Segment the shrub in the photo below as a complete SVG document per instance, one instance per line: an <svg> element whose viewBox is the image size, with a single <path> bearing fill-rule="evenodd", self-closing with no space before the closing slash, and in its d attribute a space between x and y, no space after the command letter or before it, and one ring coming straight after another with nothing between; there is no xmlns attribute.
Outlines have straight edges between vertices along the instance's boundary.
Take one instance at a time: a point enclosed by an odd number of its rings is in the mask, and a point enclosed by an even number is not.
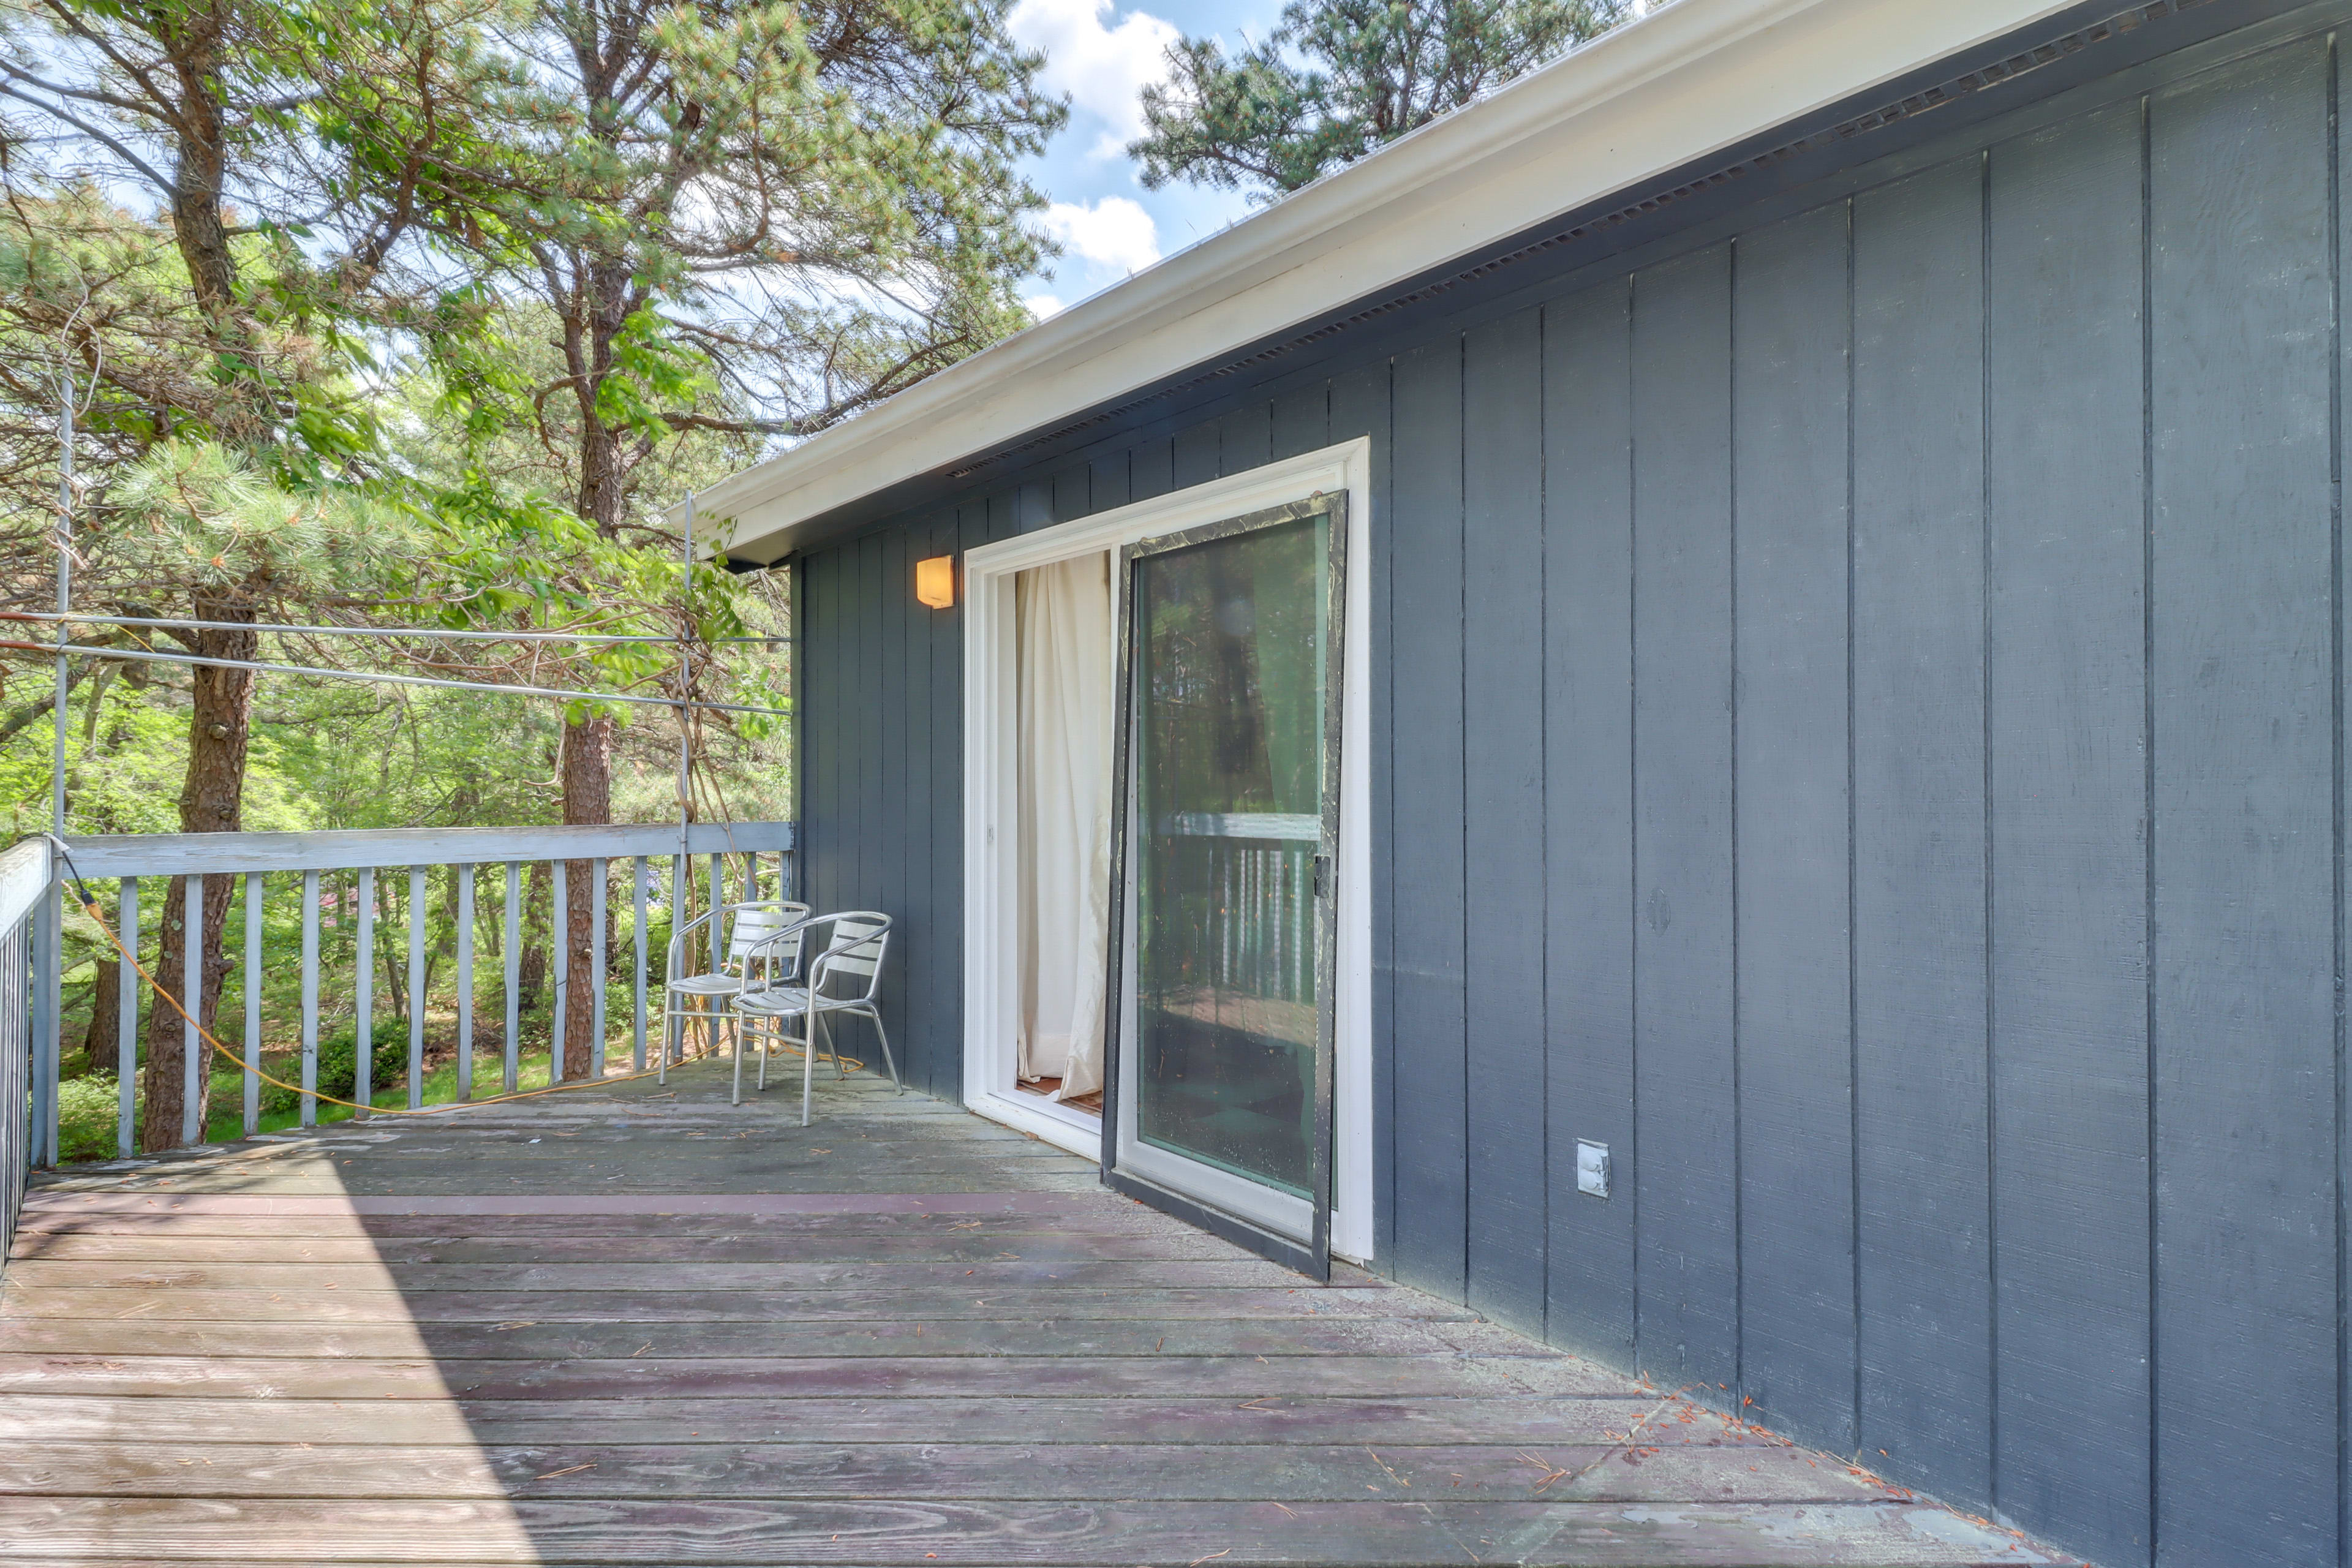
<svg viewBox="0 0 2352 1568"><path fill-rule="evenodd" d="M316 1084L320 1092L344 1100L352 1099L356 1086L356 1027L348 1026L320 1041ZM371 1091L379 1091L401 1082L407 1064L408 1027L397 1017L373 1020ZM262 1089L262 1108L266 1114L277 1114L298 1110L301 1097L295 1091L264 1082ZM290 1081L299 1081L299 1062L298 1058L289 1060L278 1073Z"/></svg>
<svg viewBox="0 0 2352 1568"><path fill-rule="evenodd" d="M93 1073L59 1082L59 1131L61 1158L66 1161L113 1158L118 1152L117 1134L119 1103L117 1078L110 1073Z"/></svg>

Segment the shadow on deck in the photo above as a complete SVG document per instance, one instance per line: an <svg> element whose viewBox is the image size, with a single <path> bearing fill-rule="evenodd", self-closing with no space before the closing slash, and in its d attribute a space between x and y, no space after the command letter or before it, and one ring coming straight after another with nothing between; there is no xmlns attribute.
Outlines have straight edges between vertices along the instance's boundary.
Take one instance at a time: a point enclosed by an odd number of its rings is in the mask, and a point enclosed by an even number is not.
<svg viewBox="0 0 2352 1568"><path fill-rule="evenodd" d="M1483 1322L1464 1310L1342 1268L1324 1289L1100 1189L1088 1163L866 1075L820 1083L817 1125L796 1126L796 1093L730 1109L720 1066L428 1121L391 1119L50 1183L31 1205L0 1296L0 1550L12 1563L926 1564L2032 1563L2063 1560L1680 1400Z"/></svg>

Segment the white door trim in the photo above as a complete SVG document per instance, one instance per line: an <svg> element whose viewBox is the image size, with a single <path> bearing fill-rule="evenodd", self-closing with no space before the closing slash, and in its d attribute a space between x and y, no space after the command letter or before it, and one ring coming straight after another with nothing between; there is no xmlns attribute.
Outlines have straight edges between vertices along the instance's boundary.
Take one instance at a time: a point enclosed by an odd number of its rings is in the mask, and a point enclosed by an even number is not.
<svg viewBox="0 0 2352 1568"><path fill-rule="evenodd" d="M1013 579L1018 572L1323 493L1347 492L1349 530L1343 681L1334 1172L1333 1253L1360 1263L1372 1258L1370 1069L1370 441L1359 439L968 551L964 555L964 882L965 921L964 1096L967 1108L1092 1160L1100 1153L1100 1121L1013 1089L1018 1022L1016 745Z"/></svg>

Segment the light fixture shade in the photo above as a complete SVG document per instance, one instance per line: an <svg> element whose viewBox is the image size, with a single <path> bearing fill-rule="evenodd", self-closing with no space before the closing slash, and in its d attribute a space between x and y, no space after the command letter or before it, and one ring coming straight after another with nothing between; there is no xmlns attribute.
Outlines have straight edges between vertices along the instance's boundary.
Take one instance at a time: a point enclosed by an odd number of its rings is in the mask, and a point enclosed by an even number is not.
<svg viewBox="0 0 2352 1568"><path fill-rule="evenodd" d="M915 568L915 595L921 605L939 609L951 608L955 601L954 561L950 555L919 560Z"/></svg>

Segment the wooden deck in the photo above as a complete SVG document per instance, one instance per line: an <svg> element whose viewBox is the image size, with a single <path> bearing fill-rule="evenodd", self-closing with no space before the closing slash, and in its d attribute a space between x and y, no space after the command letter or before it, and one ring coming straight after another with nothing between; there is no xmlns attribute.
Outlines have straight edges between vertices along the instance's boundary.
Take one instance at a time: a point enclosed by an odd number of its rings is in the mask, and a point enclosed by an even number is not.
<svg viewBox="0 0 2352 1568"><path fill-rule="evenodd" d="M1671 1396L1507 1332L1458 1308L1346 1269L1325 1289L1099 1189L1088 1165L944 1105L859 1078L820 1083L818 1124L799 1129L782 1092L737 1110L709 1066L681 1075L423 1121L392 1120L51 1182L34 1203L0 1291L0 1557L23 1568L74 1563L1054 1565L1601 1563L2041 1563L2065 1560Z"/></svg>

